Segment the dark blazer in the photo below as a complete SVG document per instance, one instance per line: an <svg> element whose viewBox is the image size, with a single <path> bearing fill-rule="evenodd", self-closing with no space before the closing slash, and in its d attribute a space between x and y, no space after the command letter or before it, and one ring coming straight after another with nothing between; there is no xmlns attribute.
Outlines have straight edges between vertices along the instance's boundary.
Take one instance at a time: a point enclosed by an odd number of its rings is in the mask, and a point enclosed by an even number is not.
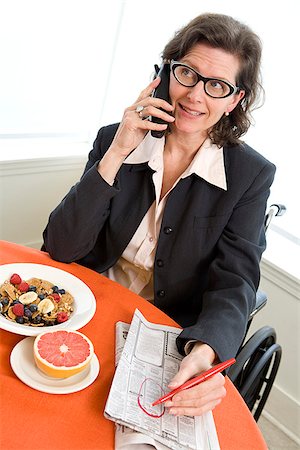
<svg viewBox="0 0 300 450"><path fill-rule="evenodd" d="M194 339L208 343L216 352L221 360L234 356L238 349L244 336L249 314L253 308L259 280L259 262L265 246L264 223L266 203L276 167L247 145L223 148L227 182L227 192L213 185L196 175L180 180L167 199L157 246L154 268L154 304L180 324L184 329L178 341L180 352L187 339ZM52 213L44 233L44 247L54 259L65 262L77 262L101 273L115 264L123 252L155 198L152 172L147 163L137 164L123 164L113 186L108 185L97 172L97 164L110 145L118 125L116 124L100 129L81 180L75 185Z"/></svg>

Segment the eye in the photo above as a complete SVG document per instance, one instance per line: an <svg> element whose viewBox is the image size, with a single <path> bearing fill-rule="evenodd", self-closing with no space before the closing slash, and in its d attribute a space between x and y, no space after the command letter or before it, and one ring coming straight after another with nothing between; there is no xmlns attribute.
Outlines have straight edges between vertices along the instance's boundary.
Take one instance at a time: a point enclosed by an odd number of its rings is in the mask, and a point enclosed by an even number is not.
<svg viewBox="0 0 300 450"><path fill-rule="evenodd" d="M182 67L181 70L181 75L185 77L189 78L193 77L194 74L193 73L190 69L186 67Z"/></svg>
<svg viewBox="0 0 300 450"><path fill-rule="evenodd" d="M206 89L209 94L216 97L221 97L226 95L229 94L230 90L229 86L224 82L220 80L209 80L206 84Z"/></svg>
<svg viewBox="0 0 300 450"><path fill-rule="evenodd" d="M196 73L190 68L185 66L178 65L175 69L175 73L174 71L175 76L180 83L185 86L192 86L196 84L197 82L197 77Z"/></svg>
<svg viewBox="0 0 300 450"><path fill-rule="evenodd" d="M212 89L219 90L223 90L224 88L224 84L217 80L211 80L209 83Z"/></svg>

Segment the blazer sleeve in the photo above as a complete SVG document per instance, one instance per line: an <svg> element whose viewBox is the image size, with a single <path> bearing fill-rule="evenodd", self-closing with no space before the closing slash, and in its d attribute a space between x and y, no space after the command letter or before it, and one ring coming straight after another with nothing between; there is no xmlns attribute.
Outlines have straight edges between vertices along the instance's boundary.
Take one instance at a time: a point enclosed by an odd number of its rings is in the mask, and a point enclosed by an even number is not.
<svg viewBox="0 0 300 450"><path fill-rule="evenodd" d="M260 278L260 270L259 266L262 254L266 245L264 226L267 199L269 195L275 172L275 166L267 161L244 194L236 204L229 220L217 244L217 254L210 265L208 275L208 286L202 298L202 309L195 324L184 329L176 343L182 353L187 340L195 340L207 343L214 349L220 360L225 360L235 356L244 338L249 317L255 305L256 294Z"/></svg>
<svg viewBox="0 0 300 450"><path fill-rule="evenodd" d="M48 252L53 259L64 262L70 262L78 260L90 252L93 248L97 238L109 214L109 208L111 199L118 194L119 190L118 181L112 187L101 177L97 170L97 166L103 155L110 145L119 124L108 126L100 129L91 151L83 174L79 182L72 187L68 193L50 215L48 223L43 233L44 244L43 248Z"/></svg>

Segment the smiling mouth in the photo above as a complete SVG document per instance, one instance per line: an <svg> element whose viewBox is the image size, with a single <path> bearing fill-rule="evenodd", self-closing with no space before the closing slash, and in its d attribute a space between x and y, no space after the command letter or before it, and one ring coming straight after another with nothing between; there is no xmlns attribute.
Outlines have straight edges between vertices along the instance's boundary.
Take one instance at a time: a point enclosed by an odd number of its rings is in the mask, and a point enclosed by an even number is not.
<svg viewBox="0 0 300 450"><path fill-rule="evenodd" d="M195 111L183 106L184 105L179 104L180 108L184 110L187 113L195 117L195 116L199 116L203 114L205 114L198 111Z"/></svg>

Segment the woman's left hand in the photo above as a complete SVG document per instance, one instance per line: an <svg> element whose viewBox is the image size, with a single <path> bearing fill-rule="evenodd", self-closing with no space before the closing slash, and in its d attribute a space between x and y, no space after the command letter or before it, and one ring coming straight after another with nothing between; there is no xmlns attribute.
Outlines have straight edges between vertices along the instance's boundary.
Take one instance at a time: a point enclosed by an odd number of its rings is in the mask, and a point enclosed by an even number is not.
<svg viewBox="0 0 300 450"><path fill-rule="evenodd" d="M166 402L165 406L169 408L169 413L176 415L199 416L211 410L220 403L226 394L226 390L224 386L226 380L220 372L207 380L194 387L182 391L172 397L172 399ZM206 344L197 342L190 353L182 360L179 371L169 384L169 389L175 389L190 379L198 375L202 372L212 367L212 363L215 355L212 349Z"/></svg>

